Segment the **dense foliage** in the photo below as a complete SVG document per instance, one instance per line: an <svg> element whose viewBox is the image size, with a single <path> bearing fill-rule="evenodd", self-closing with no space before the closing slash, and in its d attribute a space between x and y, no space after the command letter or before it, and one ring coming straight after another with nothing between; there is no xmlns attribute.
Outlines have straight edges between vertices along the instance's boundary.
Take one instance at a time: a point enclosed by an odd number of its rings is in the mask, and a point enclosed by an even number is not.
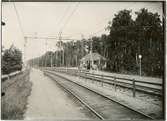
<svg viewBox="0 0 167 121"><path fill-rule="evenodd" d="M2 51L2 66L1 71L2 69L2 74L8 74L15 71L23 69L22 68L22 54L20 50L16 48L12 45L9 49L3 50Z"/></svg>
<svg viewBox="0 0 167 121"><path fill-rule="evenodd" d="M137 16L135 20L132 19L131 12L133 11L127 10L123 10L118 12L113 19L111 23L111 20L108 24L107 30L109 31L109 35L101 35L101 37L95 37L97 36L92 37L93 42L92 43L93 52L97 52L106 58L107 58L107 70L113 72L124 73L128 73L139 74L139 55L142 55L141 63L142 67L142 75L153 76L162 76L164 68L164 39L162 21L160 20L160 16L156 13L149 12L147 9L142 9L136 13L136 17ZM64 43L60 40L58 44L59 50L52 52L48 52L41 57L29 61L32 64L36 64L40 66L79 66L79 60L85 55L89 53L91 44L90 40L84 40L73 41ZM47 60L45 59L47 55Z"/></svg>

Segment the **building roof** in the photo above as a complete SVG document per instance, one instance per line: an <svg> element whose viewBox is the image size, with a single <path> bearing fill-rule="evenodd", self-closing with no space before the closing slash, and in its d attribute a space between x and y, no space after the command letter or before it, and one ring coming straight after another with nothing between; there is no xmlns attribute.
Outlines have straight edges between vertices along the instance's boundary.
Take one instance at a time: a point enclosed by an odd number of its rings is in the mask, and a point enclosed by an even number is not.
<svg viewBox="0 0 167 121"><path fill-rule="evenodd" d="M102 56L98 53L92 53L92 58L90 53L88 54L81 59L81 61L88 61L93 59L94 60L106 60L106 58Z"/></svg>

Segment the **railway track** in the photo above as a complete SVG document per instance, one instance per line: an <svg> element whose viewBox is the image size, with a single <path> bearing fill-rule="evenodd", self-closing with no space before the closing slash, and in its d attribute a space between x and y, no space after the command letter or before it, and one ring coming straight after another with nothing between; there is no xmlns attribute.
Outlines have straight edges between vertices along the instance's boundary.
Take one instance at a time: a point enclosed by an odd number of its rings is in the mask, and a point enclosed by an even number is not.
<svg viewBox="0 0 167 121"><path fill-rule="evenodd" d="M111 98L104 96L104 95L90 89L89 88L72 81L53 72L49 71L44 71L45 74L54 80L62 87L74 96L82 103L92 112L100 119L118 119L116 120L122 119L126 120L139 119L153 119L153 118L141 112L135 110L129 107L111 99Z"/></svg>
<svg viewBox="0 0 167 121"><path fill-rule="evenodd" d="M73 71L75 70L64 71L48 68L49 69L45 69L47 70L59 72L75 76L80 76L80 77L92 80L99 82L100 82L110 85L117 85L119 87L125 88L129 89L133 91L133 87L134 88L132 80L128 79L125 79L116 77L116 79L115 81L113 76L111 79L111 76L105 76L101 77L100 75L96 74L92 74L87 72L83 72L79 73L78 72L77 70ZM162 95L162 91L161 87L162 85L158 83L159 84L148 82L141 82L137 80L135 80L135 90L141 92L146 93L151 95L155 95L161 97ZM141 83L145 84L146 85L141 85Z"/></svg>

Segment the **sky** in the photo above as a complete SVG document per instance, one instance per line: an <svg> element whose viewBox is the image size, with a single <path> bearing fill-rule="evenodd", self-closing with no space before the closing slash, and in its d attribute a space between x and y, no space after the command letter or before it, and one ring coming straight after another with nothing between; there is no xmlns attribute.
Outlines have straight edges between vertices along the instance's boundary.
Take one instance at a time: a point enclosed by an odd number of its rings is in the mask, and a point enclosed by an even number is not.
<svg viewBox="0 0 167 121"><path fill-rule="evenodd" d="M13 44L22 51L26 58L26 60L39 56L43 54L47 51L54 51L57 49L56 46L57 39L27 39L26 47L24 52L24 36L43 37L58 37L60 30L62 33L62 38L67 38L80 40L82 38L88 38L92 36L92 35L96 36L100 36L102 34L108 34L108 32L103 28L107 27L109 20L110 22L114 18L114 14L117 14L121 10L125 9L132 10L132 19L136 18L135 12L140 10L142 8L147 8L149 12L157 13L161 16L160 17L162 21L162 3L158 2L15 2L17 3L9 2L2 2L2 20L7 24L2 27L2 45L7 49ZM47 46L44 44L47 40ZM67 41L66 39L62 41Z"/></svg>

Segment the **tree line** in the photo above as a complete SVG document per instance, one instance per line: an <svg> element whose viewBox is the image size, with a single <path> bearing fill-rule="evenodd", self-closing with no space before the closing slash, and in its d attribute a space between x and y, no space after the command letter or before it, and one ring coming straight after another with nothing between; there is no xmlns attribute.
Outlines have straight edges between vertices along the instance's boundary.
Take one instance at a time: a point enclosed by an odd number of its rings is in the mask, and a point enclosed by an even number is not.
<svg viewBox="0 0 167 121"><path fill-rule="evenodd" d="M95 36L92 37L92 48L93 52L97 52L103 56L107 59L107 66L106 71L121 73L134 74L139 74L139 65L140 63L139 59L139 55L142 55L141 62L142 71L142 75L149 76L155 76L162 77L164 70L164 33L163 24L158 13L153 13L144 8L139 11L135 12L136 16L135 20L132 19L131 10L122 10L115 14L113 20L108 22L108 26L105 30L109 31L109 35L104 34L99 37ZM40 57L33 59L29 60L29 65L48 66L54 66L58 67L62 66L73 67L79 66L79 60L84 56L89 53L91 47L91 43L90 39L86 40L85 38L81 40L66 42L59 41L57 44L58 50L54 52L49 51Z"/></svg>

